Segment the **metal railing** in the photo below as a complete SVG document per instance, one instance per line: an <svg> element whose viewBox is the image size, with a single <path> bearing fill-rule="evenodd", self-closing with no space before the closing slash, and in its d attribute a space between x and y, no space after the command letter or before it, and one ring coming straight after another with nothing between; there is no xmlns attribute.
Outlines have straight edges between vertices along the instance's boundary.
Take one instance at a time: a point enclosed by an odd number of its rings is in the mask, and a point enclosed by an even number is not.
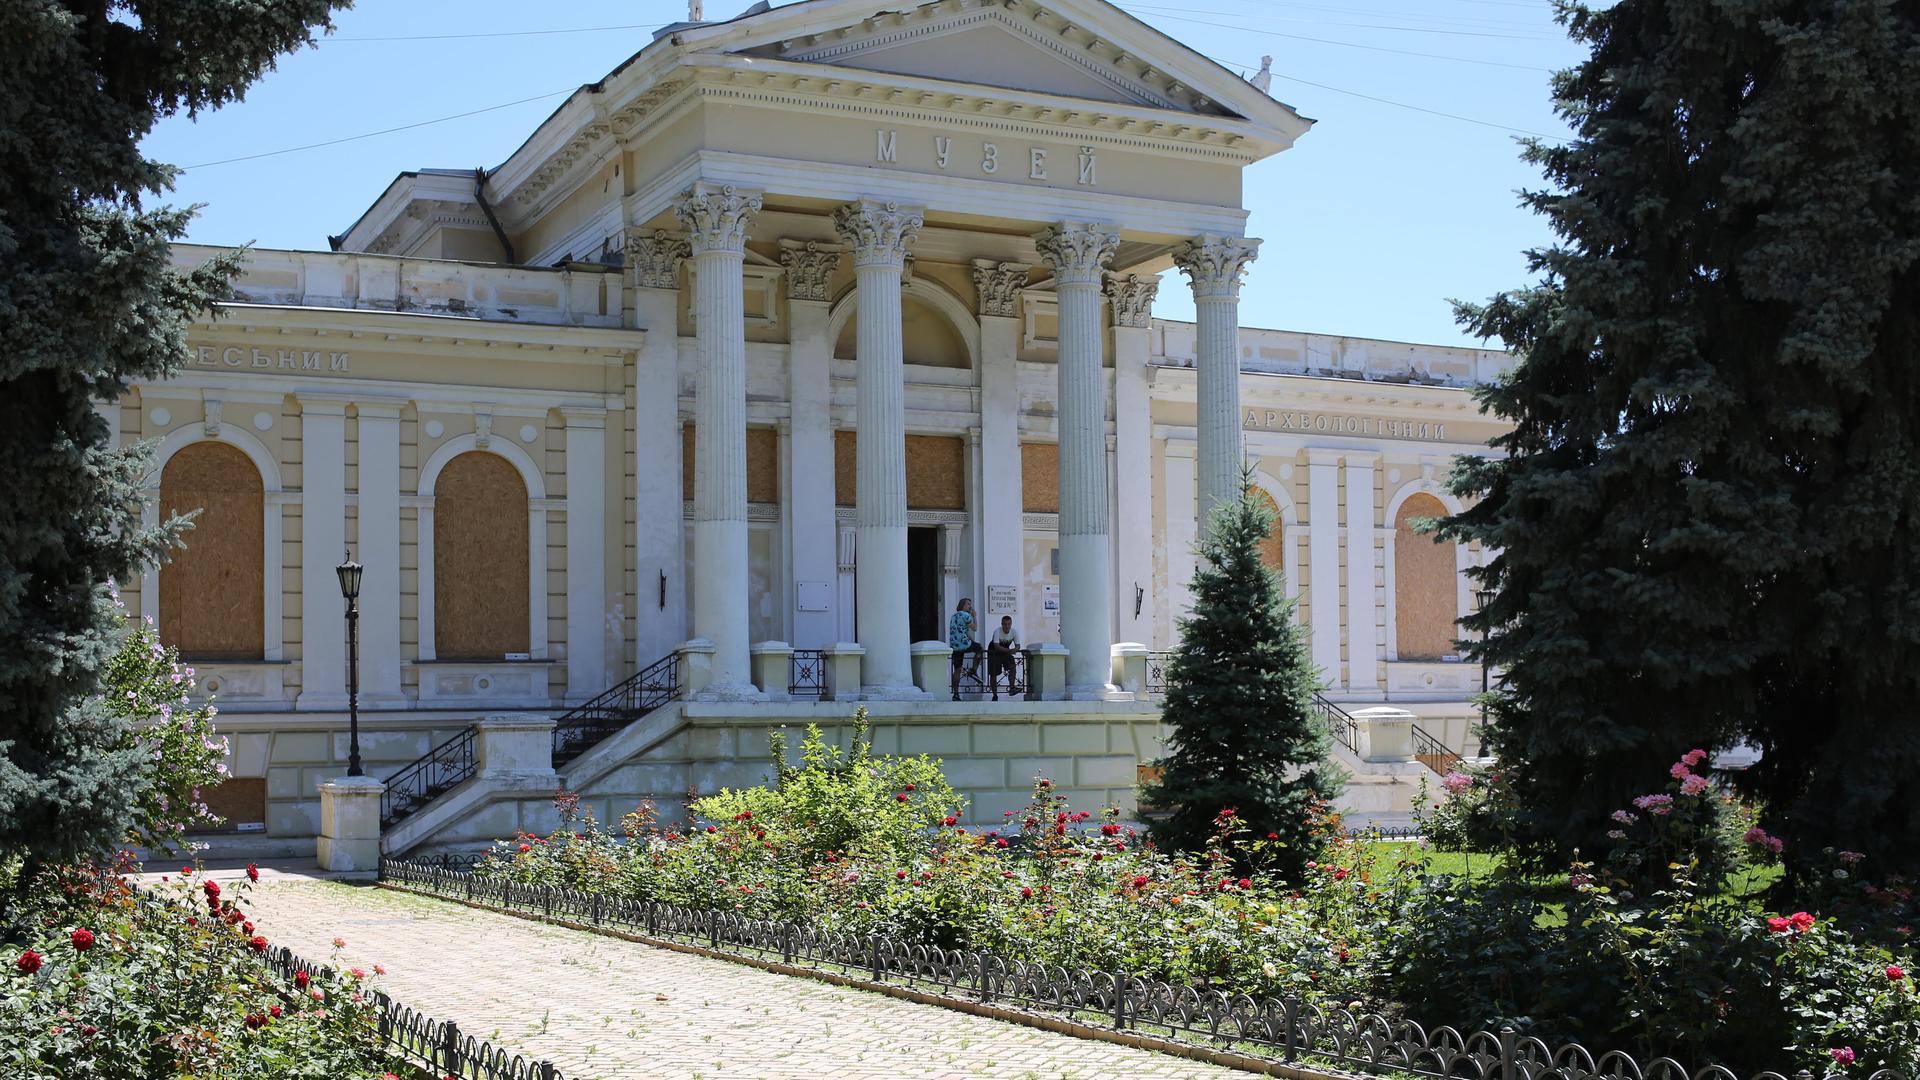
<svg viewBox="0 0 1920 1080"><path fill-rule="evenodd" d="M557 720L552 735L552 764L556 769L572 762L591 747L680 695L678 654L669 654L591 700L575 708Z"/></svg>
<svg viewBox="0 0 1920 1080"><path fill-rule="evenodd" d="M815 649L795 649L790 659L788 693L789 697L799 699L824 699L828 693L826 663L824 651Z"/></svg>
<svg viewBox="0 0 1920 1080"><path fill-rule="evenodd" d="M443 793L471 778L476 770L475 752L477 727L468 727L384 780L386 786L381 798L381 824L383 831L417 811Z"/></svg>
<svg viewBox="0 0 1920 1080"><path fill-rule="evenodd" d="M1356 720L1342 708L1329 700L1322 694L1315 692L1313 700L1314 707L1336 740L1352 752L1358 755L1358 725Z"/></svg>
<svg viewBox="0 0 1920 1080"><path fill-rule="evenodd" d="M1415 757L1432 771L1443 776L1455 769L1462 760L1461 755L1452 751L1426 731L1416 722L1412 729Z"/></svg>
<svg viewBox="0 0 1920 1080"><path fill-rule="evenodd" d="M566 1080L551 1062L524 1057L460 1031L455 1022L436 1020L389 998L385 993L373 989L368 996L378 1012L378 1028L380 1040L417 1064L424 1064L433 1075L472 1080ZM273 946L263 958L270 969L290 983L297 972L330 983L337 977L328 967L312 964L283 947Z"/></svg>
<svg viewBox="0 0 1920 1080"><path fill-rule="evenodd" d="M1017 649L1004 657L1004 666L996 670L991 650L984 651L976 658L974 654L966 654L951 663L960 665L956 693L965 698L1000 700L1003 693L1008 700L1026 700L1030 689L1028 680L1029 660L1027 650Z"/></svg>
<svg viewBox="0 0 1920 1080"><path fill-rule="evenodd" d="M1712 1064L1690 1071L1668 1056L1641 1061L1622 1051L1592 1051L1577 1043L1554 1045L1512 1029L1463 1032L1450 1026L1430 1028L1402 1017L1315 1004L1293 996L1259 998L1198 985L1180 985L1118 971L1074 969L1009 959L987 950L944 949L890 936L840 932L806 924L754 919L739 914L557 888L525 885L393 860L381 860L382 880L428 894L476 902L513 912L702 946L715 954L910 987L955 1005L985 1004L1186 1043L1212 1045L1254 1057L1449 1080L1734 1080L1733 1073ZM1908 1080L1903 1073L1882 1069L1864 1080ZM1788 1080L1781 1072L1760 1072L1750 1080ZM1793 1080L1813 1080L1804 1071Z"/></svg>
<svg viewBox="0 0 1920 1080"><path fill-rule="evenodd" d="M1170 651L1156 651L1147 653L1144 689L1147 694L1164 696L1167 691L1167 674L1174 654Z"/></svg>

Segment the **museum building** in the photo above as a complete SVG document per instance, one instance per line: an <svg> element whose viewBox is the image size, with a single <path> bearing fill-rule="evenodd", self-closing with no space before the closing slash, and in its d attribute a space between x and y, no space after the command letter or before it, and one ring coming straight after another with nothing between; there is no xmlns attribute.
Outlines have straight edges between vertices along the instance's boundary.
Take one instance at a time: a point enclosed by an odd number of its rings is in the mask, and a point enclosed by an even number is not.
<svg viewBox="0 0 1920 1080"><path fill-rule="evenodd" d="M1499 433L1470 392L1511 364L1506 353L1240 328L1238 289L1262 263L1311 255L1249 237L1241 170L1290 146L1311 124L1258 86L1100 0L807 0L663 28L619 69L575 92L498 168L405 171L325 251L251 250L232 301L191 330L189 363L171 380L132 387L109 417L121 442L154 445L153 516L200 509L182 552L123 591L218 695L234 776L211 800L238 827L296 841L319 832L320 789L345 763L348 692L343 601L335 567L348 551L365 569L357 602L361 747L370 774L388 779L389 849L461 843L543 824L556 785L581 791L602 816L760 778L770 725L844 721L865 702L881 749L939 754L981 821L995 821L1040 771L1086 802L1132 805L1137 768L1158 753L1157 657L1176 642L1203 509L1236 490L1244 461L1278 519L1265 556L1284 575L1334 703L1406 709L1425 742L1464 752L1481 672L1455 655L1478 548L1435 543L1414 524L1459 508L1442 483L1451 461ZM1024 652L1017 693L970 680L951 701L946 619L967 596L987 631L1009 615ZM1414 766L1382 765L1363 735L1342 750L1366 811L1401 808ZM1153 318L1157 293L1190 289L1195 323ZM198 264L216 249L180 245L177 261Z"/></svg>

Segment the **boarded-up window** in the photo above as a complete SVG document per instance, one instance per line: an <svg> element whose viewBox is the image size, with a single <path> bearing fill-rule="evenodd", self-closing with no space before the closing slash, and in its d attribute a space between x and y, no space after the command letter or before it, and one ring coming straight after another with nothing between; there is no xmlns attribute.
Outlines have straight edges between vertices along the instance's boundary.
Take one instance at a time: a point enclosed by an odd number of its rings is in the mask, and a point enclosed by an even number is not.
<svg viewBox="0 0 1920 1080"><path fill-rule="evenodd" d="M1284 527L1277 503L1267 492L1256 487L1252 489L1252 496L1272 514L1272 518L1269 535L1260 543L1261 562L1275 574L1284 574L1285 569L1284 554L1286 540Z"/></svg>
<svg viewBox="0 0 1920 1080"><path fill-rule="evenodd" d="M1397 657L1403 660L1431 660L1456 653L1458 602L1455 545L1436 541L1431 535L1415 531L1414 521L1447 516L1448 511L1438 499L1422 492L1409 497L1399 508L1395 519L1394 586Z"/></svg>
<svg viewBox="0 0 1920 1080"><path fill-rule="evenodd" d="M906 492L909 509L964 510L967 506L966 454L964 441L960 437L909 435L905 437ZM835 431L834 481L836 506L855 506L857 497L857 434L851 430Z"/></svg>
<svg viewBox="0 0 1920 1080"><path fill-rule="evenodd" d="M774 428L750 427L746 433L747 469L747 496L750 503L779 503L778 445L777 432ZM695 425L688 423L682 426L683 500L690 501L694 498L696 461L695 446Z"/></svg>
<svg viewBox="0 0 1920 1080"><path fill-rule="evenodd" d="M520 474L511 463L496 454L474 451L455 456L440 473L434 491L434 645L440 660L497 661L512 653L530 650L529 543L528 493Z"/></svg>
<svg viewBox="0 0 1920 1080"><path fill-rule="evenodd" d="M193 529L183 535L185 550L177 550L159 572L160 637L188 659L242 661L264 658L264 490L259 471L248 455L226 443L199 441L174 453L161 474L160 517L200 510Z"/></svg>
<svg viewBox="0 0 1920 1080"><path fill-rule="evenodd" d="M1059 509L1059 458L1057 444L1023 443L1021 449L1023 508L1027 513L1057 513Z"/></svg>

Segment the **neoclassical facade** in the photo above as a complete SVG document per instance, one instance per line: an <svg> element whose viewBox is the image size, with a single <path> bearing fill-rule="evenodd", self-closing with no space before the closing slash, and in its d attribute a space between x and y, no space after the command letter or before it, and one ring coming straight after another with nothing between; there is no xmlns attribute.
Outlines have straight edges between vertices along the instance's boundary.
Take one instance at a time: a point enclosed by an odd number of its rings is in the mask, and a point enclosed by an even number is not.
<svg viewBox="0 0 1920 1080"><path fill-rule="evenodd" d="M1459 508L1441 483L1452 459L1497 434L1469 393L1509 363L1501 353L1240 328L1239 287L1263 260L1304 255L1248 236L1241 170L1292 145L1310 123L1247 82L1099 0L938 0L903 9L866 0L808 0L719 22L668 26L617 71L575 93L497 169L404 172L326 251L252 251L234 301L193 331L191 360L173 380L131 388L111 417L120 439L155 445L154 514L201 511L176 560L126 587L129 602L206 674L235 740L230 815L288 837L312 833L315 783L339 772L346 688L342 606L332 569L347 551L367 567L360 604L362 737L376 773L423 754L483 712L561 713L696 640L703 702L745 710L778 696L754 670L766 642L806 650L858 645L859 698L900 712L952 706L916 681L914 643L940 639L960 597L1061 659L1060 709L1090 716L1141 712L1141 689L1116 682L1115 647L1174 643L1204 509L1237 490L1244 463L1278 518L1266 557L1285 577L1335 700L1406 703L1458 749L1479 677L1455 657L1453 620L1473 605L1462 571L1485 553L1432 542L1415 522ZM1196 322L1154 319L1157 293L1190 289ZM1115 798L1129 783L1083 785Z"/></svg>

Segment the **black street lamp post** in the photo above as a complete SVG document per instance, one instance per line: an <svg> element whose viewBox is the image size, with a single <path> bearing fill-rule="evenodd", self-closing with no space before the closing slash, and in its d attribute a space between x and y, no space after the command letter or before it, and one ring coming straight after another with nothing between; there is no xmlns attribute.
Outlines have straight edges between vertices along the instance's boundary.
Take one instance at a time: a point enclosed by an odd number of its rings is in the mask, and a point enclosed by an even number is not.
<svg viewBox="0 0 1920 1080"><path fill-rule="evenodd" d="M1488 628L1482 628L1482 654L1481 659L1482 677L1481 696L1479 702L1480 722L1476 758L1485 758L1487 719L1487 695L1489 691L1489 673L1490 661L1485 648L1488 635ZM1484 618L1487 607L1495 594L1490 590L1476 590L1476 609Z"/></svg>
<svg viewBox="0 0 1920 1080"><path fill-rule="evenodd" d="M359 749L357 699L358 689L357 638L357 602L364 567L353 561L349 550L346 560L336 568L342 594L346 601L346 620L348 659L347 663L350 729L348 777L364 776Z"/></svg>

